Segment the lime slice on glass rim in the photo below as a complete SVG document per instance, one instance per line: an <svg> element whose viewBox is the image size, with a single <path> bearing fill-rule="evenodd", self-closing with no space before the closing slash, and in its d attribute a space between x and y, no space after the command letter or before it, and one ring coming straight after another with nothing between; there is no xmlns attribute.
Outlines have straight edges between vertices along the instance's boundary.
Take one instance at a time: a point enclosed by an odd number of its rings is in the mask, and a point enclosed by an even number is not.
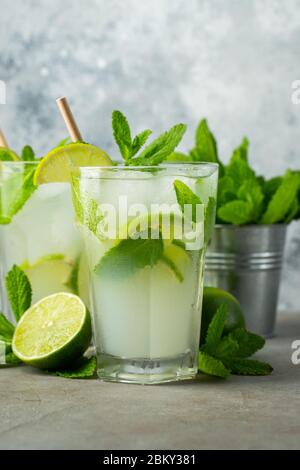
<svg viewBox="0 0 300 470"><path fill-rule="evenodd" d="M85 352L89 345L91 340L91 322L89 314L82 300L76 295L69 293L57 293L46 297L35 304L26 311L19 321L15 330L12 343L12 349L16 356L23 362L38 368L45 369L62 369L67 366L78 358Z"/></svg>
<svg viewBox="0 0 300 470"><path fill-rule="evenodd" d="M93 145L80 142L74 143L55 148L42 158L36 170L34 178L34 184L38 185L46 183L57 182L71 182L71 168L74 166L112 166L113 163L109 156L101 149Z"/></svg>

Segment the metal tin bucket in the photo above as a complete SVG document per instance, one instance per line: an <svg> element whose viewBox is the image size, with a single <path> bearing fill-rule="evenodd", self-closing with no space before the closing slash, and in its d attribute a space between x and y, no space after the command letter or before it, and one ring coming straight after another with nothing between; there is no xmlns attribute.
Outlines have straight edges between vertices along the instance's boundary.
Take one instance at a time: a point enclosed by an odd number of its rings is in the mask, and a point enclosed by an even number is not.
<svg viewBox="0 0 300 470"><path fill-rule="evenodd" d="M245 315L246 323L248 329L266 337L272 336L274 331L283 255L287 226L283 224L273 225L251 225L247 226L219 225L215 226L213 237L207 251L206 258L205 285L222 288L233 294L240 302Z"/></svg>

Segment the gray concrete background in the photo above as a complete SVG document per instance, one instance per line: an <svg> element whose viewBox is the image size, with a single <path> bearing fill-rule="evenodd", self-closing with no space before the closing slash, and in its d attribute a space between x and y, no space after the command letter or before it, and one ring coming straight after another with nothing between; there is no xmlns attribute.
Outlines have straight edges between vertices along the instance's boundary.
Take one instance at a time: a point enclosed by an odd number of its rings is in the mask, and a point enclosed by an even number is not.
<svg viewBox="0 0 300 470"><path fill-rule="evenodd" d="M189 125L189 130L181 146L183 150L192 146L193 131L200 117L206 116L217 136L222 157L227 160L233 147L238 145L243 135L248 135L251 142L251 159L258 171L270 176L284 171L286 167L300 167L299 153L300 105L291 104L292 81L300 78L299 42L300 38L300 6L297 0L174 0L66 0L62 2L58 0L0 0L0 80L5 80L7 87L7 105L0 105L0 124L6 131L11 146L18 150L24 143L31 143L40 155L67 134L53 101L60 95L68 95L85 139L115 154L110 125L111 109L118 108L125 112L136 130L150 126L156 133L181 120ZM290 230L280 305L282 309L298 309L298 298L300 259L300 223L293 223Z"/></svg>
<svg viewBox="0 0 300 470"><path fill-rule="evenodd" d="M267 341L266 347L257 356L263 360L270 362L274 368L273 374L266 377L231 377L225 381L204 376L195 381L155 386L145 386L105 383L95 380L73 380L54 377L25 366L0 370L0 449L199 449L299 449L300 437L299 397L300 367L291 363L291 342L300 337L299 313L282 315L278 325L278 336Z"/></svg>

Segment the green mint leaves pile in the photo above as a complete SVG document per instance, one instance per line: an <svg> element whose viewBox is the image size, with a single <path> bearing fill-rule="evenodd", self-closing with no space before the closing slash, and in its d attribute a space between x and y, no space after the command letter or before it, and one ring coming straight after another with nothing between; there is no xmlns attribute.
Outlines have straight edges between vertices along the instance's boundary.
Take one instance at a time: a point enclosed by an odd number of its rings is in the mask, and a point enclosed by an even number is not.
<svg viewBox="0 0 300 470"><path fill-rule="evenodd" d="M29 279L21 268L15 265L11 269L7 274L5 280L7 294L11 307L12 311L17 322L18 322L27 309L31 306L32 296L32 290ZM22 363L15 355L12 350L12 341L15 329L15 327L12 323L8 321L4 315L0 312L0 359L4 360L4 364L9 365L18 365ZM90 378L95 374L96 368L96 361L95 357L87 358L82 356L74 365L66 370L51 371L51 374L67 378Z"/></svg>
<svg viewBox="0 0 300 470"><path fill-rule="evenodd" d="M147 166L157 165L164 161L174 150L180 142L186 130L186 126L183 124L177 124L154 140L138 154L138 153L147 141L152 131L148 129L141 132L132 138L130 128L127 119L121 112L116 110L112 114L112 124L114 137L124 160L125 165L133 165L138 166L149 165Z"/></svg>
<svg viewBox="0 0 300 470"><path fill-rule="evenodd" d="M300 219L300 171L293 171L289 170L283 175L267 180L263 177L256 174L248 161L248 153L249 141L245 137L240 146L235 149L228 164L224 165L219 158L216 140L209 128L206 119L200 121L195 135L195 146L188 155L174 156L174 160L185 160L214 162L219 164L220 180L219 178L217 209L217 223L226 223L240 225L253 223L259 224L290 223L293 219Z"/></svg>
<svg viewBox="0 0 300 470"><path fill-rule="evenodd" d="M227 335L223 335L227 317L227 306L223 303L217 311L209 325L205 343L201 346L198 358L198 367L199 371L205 374L223 378L227 378L230 374L241 375L252 375L257 376L270 374L273 369L269 364L249 358L264 346L265 342L264 338L249 332L243 328L237 328Z"/></svg>

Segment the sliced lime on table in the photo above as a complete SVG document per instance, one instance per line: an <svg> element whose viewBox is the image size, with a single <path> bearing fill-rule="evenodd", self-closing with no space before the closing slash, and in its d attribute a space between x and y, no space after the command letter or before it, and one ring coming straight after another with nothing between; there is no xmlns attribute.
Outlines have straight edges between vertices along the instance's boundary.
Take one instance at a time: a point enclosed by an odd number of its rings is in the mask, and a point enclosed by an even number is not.
<svg viewBox="0 0 300 470"><path fill-rule="evenodd" d="M45 183L58 182L70 182L71 178L71 170L72 166L111 166L113 163L108 155L101 149L93 145L78 142L58 147L49 152L41 161L38 166L35 173L34 182L37 185Z"/></svg>
<svg viewBox="0 0 300 470"><path fill-rule="evenodd" d="M21 318L15 330L12 345L13 351L18 358L24 362L35 367L43 369L63 369L83 354L89 346L91 339L91 322L89 314L83 302L78 296L68 293L57 293L44 298L28 309Z"/></svg>

